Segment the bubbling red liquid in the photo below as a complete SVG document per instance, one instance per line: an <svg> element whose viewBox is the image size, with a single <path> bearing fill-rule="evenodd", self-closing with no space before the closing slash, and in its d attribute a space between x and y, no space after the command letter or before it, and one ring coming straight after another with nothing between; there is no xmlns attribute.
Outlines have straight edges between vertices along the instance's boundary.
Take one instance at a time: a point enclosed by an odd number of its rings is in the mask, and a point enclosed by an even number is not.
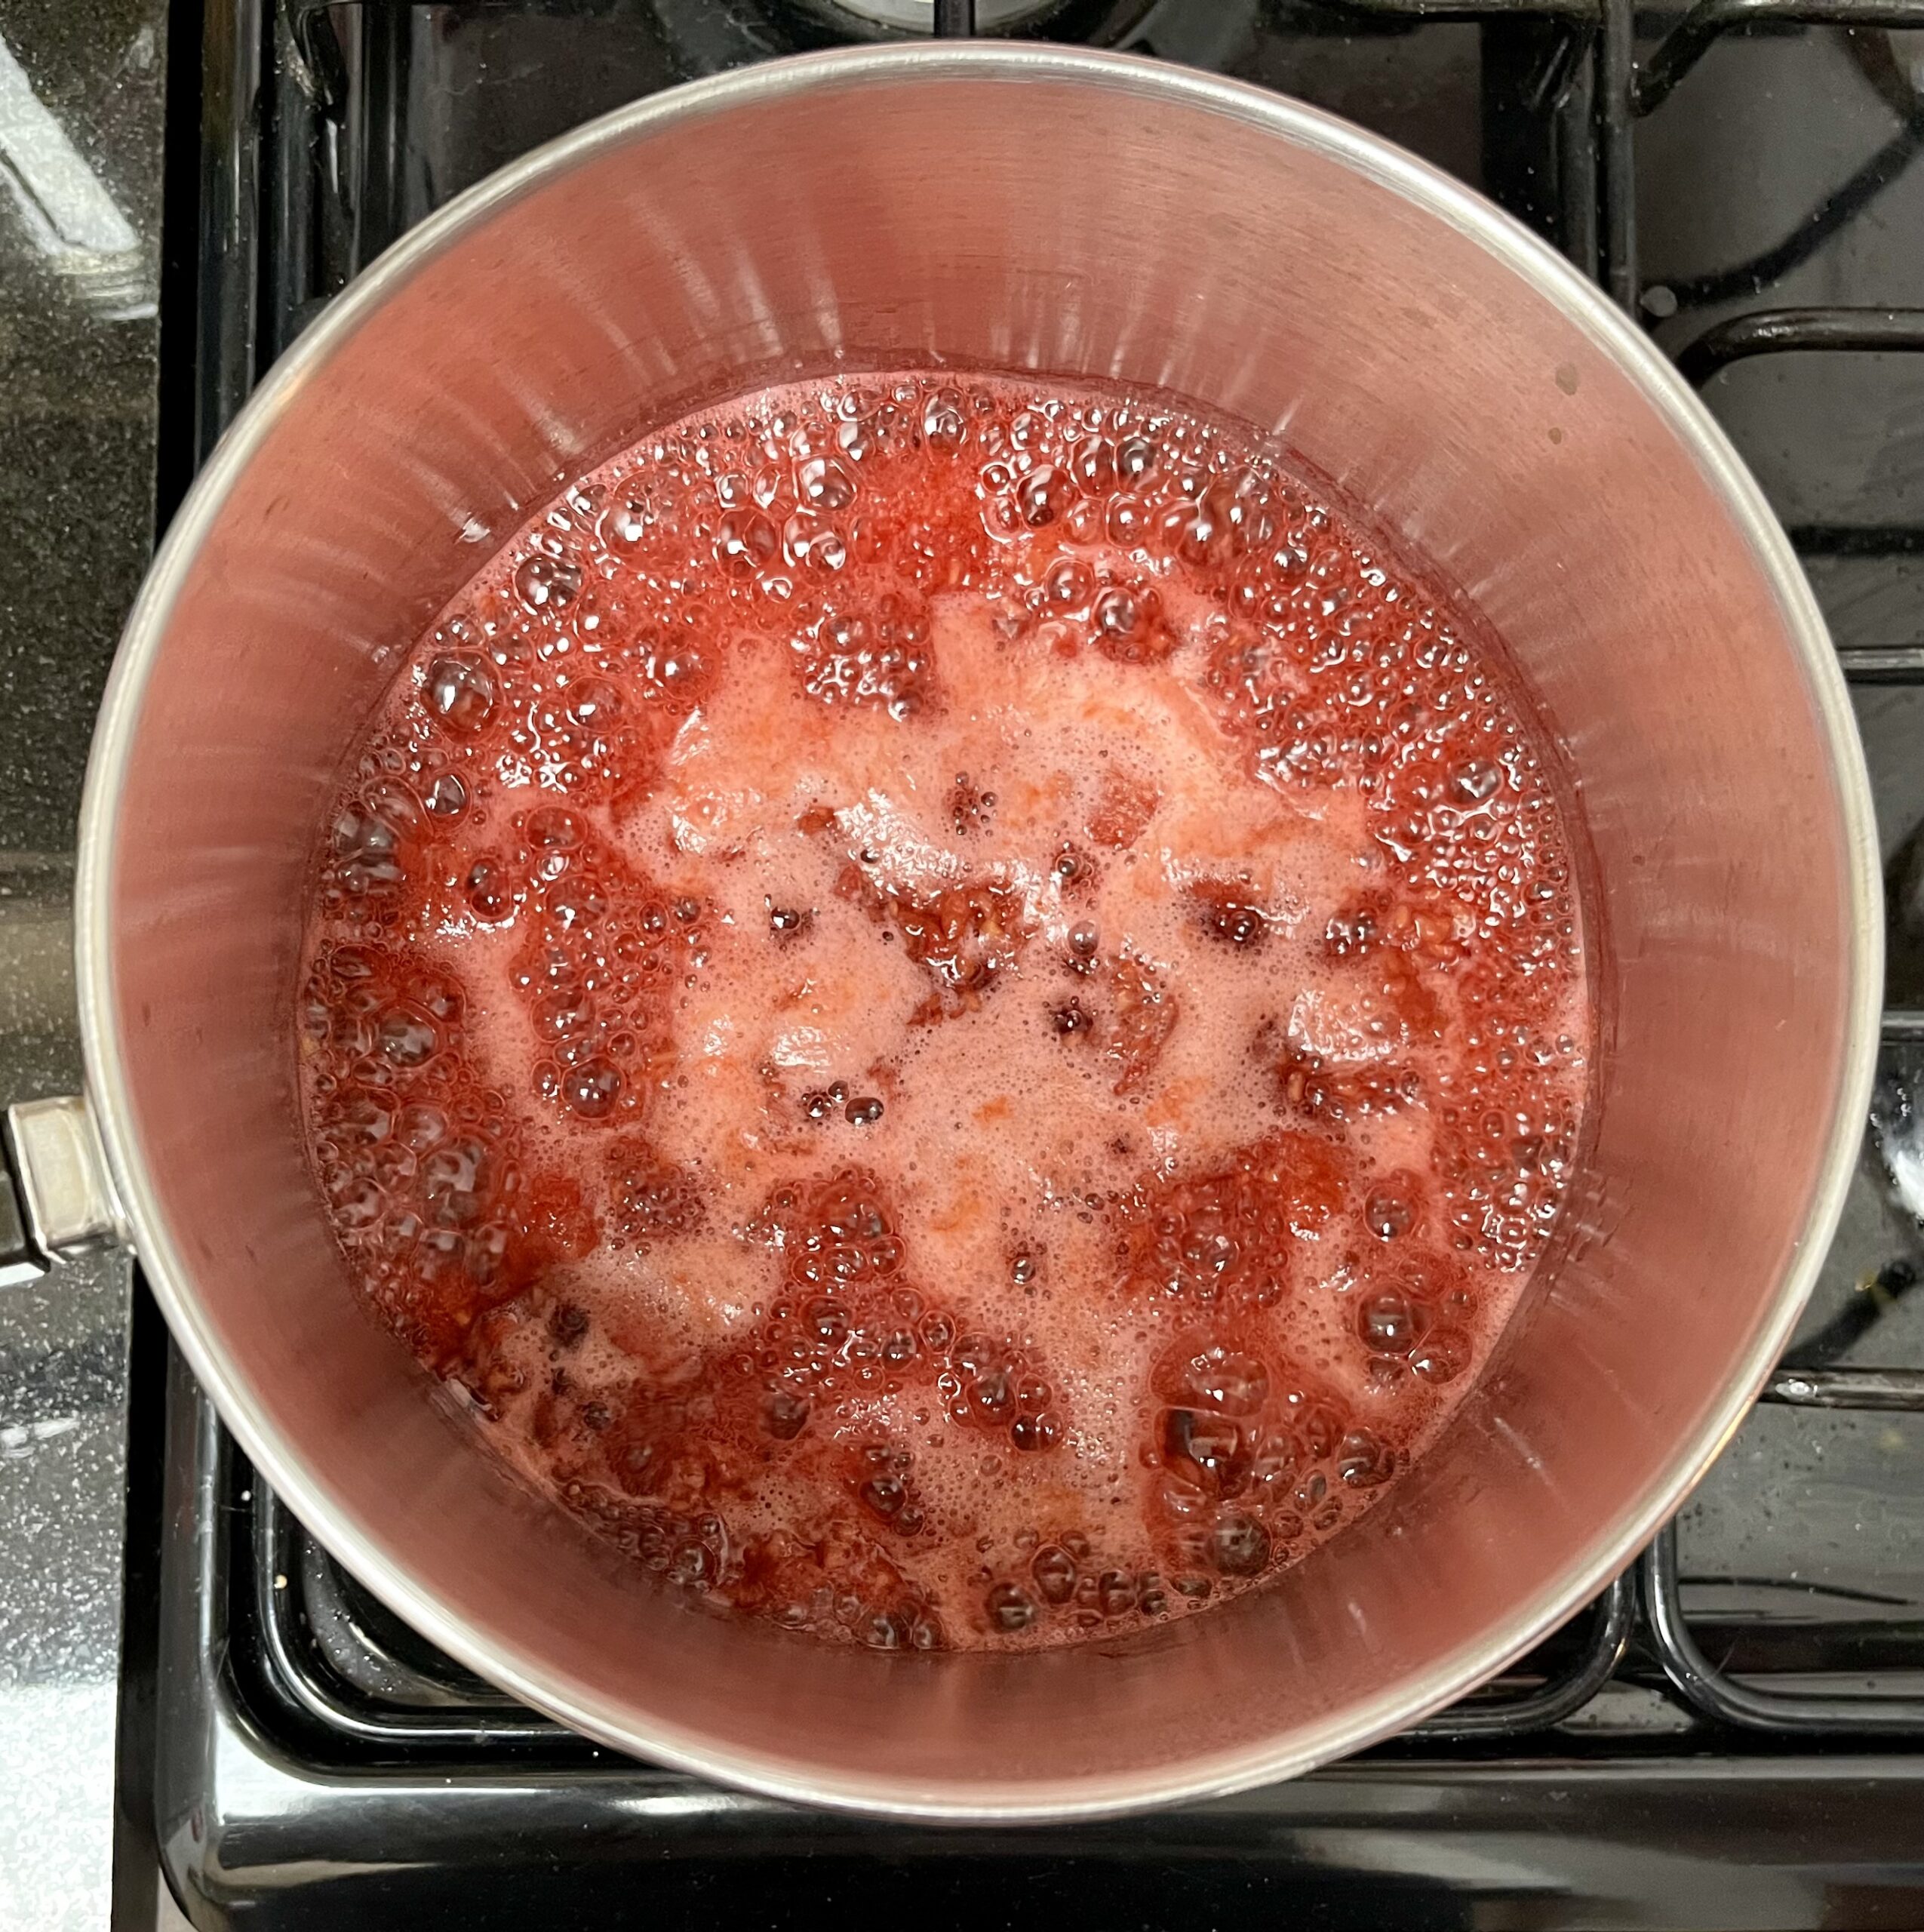
<svg viewBox="0 0 1924 1932"><path fill-rule="evenodd" d="M1242 432L1130 395L918 374L773 391L664 430L577 484L515 536L421 641L355 758L328 831L313 898L302 1020L303 1094L315 1172L366 1298L526 1477L684 1591L826 1638L881 1647L1031 1647L1120 1631L1221 1600L1305 1555L1377 1497L1431 1440L1501 1328L1554 1221L1579 1134L1590 1027L1569 835L1541 748L1493 648L1348 516Z"/></svg>

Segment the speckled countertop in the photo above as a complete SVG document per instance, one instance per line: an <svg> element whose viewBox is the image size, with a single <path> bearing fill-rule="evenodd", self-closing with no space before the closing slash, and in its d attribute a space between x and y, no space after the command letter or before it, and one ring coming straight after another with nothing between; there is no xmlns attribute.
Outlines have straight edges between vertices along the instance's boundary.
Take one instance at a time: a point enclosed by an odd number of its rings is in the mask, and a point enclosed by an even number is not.
<svg viewBox="0 0 1924 1932"><path fill-rule="evenodd" d="M92 717L120 624L148 558L152 531L164 0L0 0L0 1103L77 1089L79 1068L72 980L70 900L76 813ZM37 1285L0 1294L0 1927L48 1932L109 1923L124 1496L128 1264L113 1255L65 1265Z"/></svg>

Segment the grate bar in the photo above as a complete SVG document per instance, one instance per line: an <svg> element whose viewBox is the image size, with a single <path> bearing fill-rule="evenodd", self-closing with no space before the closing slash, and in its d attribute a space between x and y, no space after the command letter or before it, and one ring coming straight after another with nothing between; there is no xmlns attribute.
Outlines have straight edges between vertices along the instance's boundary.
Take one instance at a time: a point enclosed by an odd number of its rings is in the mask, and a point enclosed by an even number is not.
<svg viewBox="0 0 1924 1932"><path fill-rule="evenodd" d="M1699 388L1720 371L1741 360L1776 353L1924 352L1924 309L1903 308L1868 309L1825 306L1761 309L1731 318L1712 326L1681 350L1675 358L1680 374Z"/></svg>
<svg viewBox="0 0 1924 1932"><path fill-rule="evenodd" d="M1924 109L1911 112L1880 148L1865 160L1849 179L1822 198L1780 242L1741 262L1670 284L1670 291L1680 307L1703 308L1739 297L1753 297L1815 256L1834 237L1856 220L1903 175L1924 142Z"/></svg>
<svg viewBox="0 0 1924 1932"><path fill-rule="evenodd" d="M1637 115L1646 115L1661 104L1717 39L1729 32L1764 23L1897 29L1924 27L1924 0L1700 0L1662 41L1635 74L1630 92L1630 106Z"/></svg>
<svg viewBox="0 0 1924 1932"><path fill-rule="evenodd" d="M1924 681L1924 645L1876 646L1838 645L1837 656L1847 681L1859 685L1907 685ZM1924 1014L1898 1014L1895 1028L1890 1023L1892 1016L1887 1015L1884 1037L1924 1040ZM1922 546L1904 543L1893 546L1895 552L1901 552Z"/></svg>
<svg viewBox="0 0 1924 1932"><path fill-rule="evenodd" d="M1593 26L1599 18L1600 0L1339 0L1344 11L1413 22L1431 21L1496 23L1512 21L1560 22Z"/></svg>
<svg viewBox="0 0 1924 1932"><path fill-rule="evenodd" d="M1780 1365L1772 1374L1760 1397L1763 1401L1800 1407L1858 1411L1924 1413L1924 1370L1852 1368L1800 1369Z"/></svg>
<svg viewBox="0 0 1924 1932"><path fill-rule="evenodd" d="M594 1757L595 1748L564 1727L481 1685L420 1684L392 1703L343 1680L315 1643L309 1626L306 1533L270 1489L235 1458L228 1485L251 1487L253 1574L249 1581L268 1681L274 1691L329 1734L389 1756L416 1750L489 1754L507 1747L566 1758ZM1526 1737L1550 1729L1581 1708L1607 1683L1621 1662L1637 1620L1634 1577L1626 1573L1591 1605L1585 1638L1569 1664L1541 1683L1516 1693L1495 1689L1424 1721L1409 1734L1429 1743Z"/></svg>
<svg viewBox="0 0 1924 1932"><path fill-rule="evenodd" d="M1759 309L1729 318L1712 326L1685 346L1675 358L1679 372L1700 390L1721 371L1741 361L1762 356L1797 353L1914 353L1924 352L1924 309L1827 306ZM1786 534L1801 556L1865 557L1924 555L1924 525L1807 525L1788 527ZM1924 645L1839 646L1838 658L1847 678L1860 684L1906 683L1924 677Z"/></svg>
<svg viewBox="0 0 1924 1932"><path fill-rule="evenodd" d="M1596 273L1609 296L1634 315L1637 314L1641 289L1637 260L1633 94L1636 72L1634 0L1602 0L1602 19L1593 50L1592 131L1595 146L1598 259Z"/></svg>
<svg viewBox="0 0 1924 1932"><path fill-rule="evenodd" d="M1832 557L1883 556L1924 553L1924 523L1900 525L1815 525L1787 526L1787 534L1801 554ZM1862 647L1865 648L1892 648L1889 647Z"/></svg>
<svg viewBox="0 0 1924 1932"><path fill-rule="evenodd" d="M341 1681L318 1656L302 1631L301 1552L306 1532L266 1483L255 1478L253 1487L254 1610L271 1684L306 1718L333 1735L385 1753L437 1747L484 1752L507 1745L593 1748L546 1715L505 1699L499 1705L388 1708ZM257 1552L271 1552L271 1561L260 1563Z"/></svg>
<svg viewBox="0 0 1924 1932"><path fill-rule="evenodd" d="M1552 1728L1588 1703L1613 1676L1626 1653L1636 1620L1636 1592L1632 1574L1627 1572L1615 1580L1591 1607L1591 1634L1571 1668L1526 1695L1465 1700L1414 1726L1410 1734L1442 1740L1523 1737Z"/></svg>
<svg viewBox="0 0 1924 1932"><path fill-rule="evenodd" d="M1677 1564L1676 1527L1674 1521L1661 1531L1643 1558L1645 1622L1656 1654L1670 1683L1689 1704L1720 1723L1747 1730L1803 1736L1906 1736L1924 1734L1924 1698L1873 1694L1843 1696L1764 1690L1732 1678L1710 1663L1695 1639L1683 1609Z"/></svg>

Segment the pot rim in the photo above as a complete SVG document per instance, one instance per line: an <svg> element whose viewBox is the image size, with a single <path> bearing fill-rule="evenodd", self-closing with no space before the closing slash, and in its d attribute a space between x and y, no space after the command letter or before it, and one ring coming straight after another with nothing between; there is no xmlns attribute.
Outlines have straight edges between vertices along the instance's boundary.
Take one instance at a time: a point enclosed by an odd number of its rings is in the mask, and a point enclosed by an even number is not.
<svg viewBox="0 0 1924 1932"><path fill-rule="evenodd" d="M224 433L177 512L128 617L102 704L85 776L75 891L76 977L88 1088L113 1179L148 1280L191 1367L257 1469L318 1540L398 1615L454 1659L533 1706L614 1749L773 1797L900 1819L988 1823L1095 1818L1219 1795L1295 1775L1384 1738L1455 1700L1547 1635L1620 1572L1690 1491L1736 1430L1786 1343L1813 1284L1841 1212L1868 1106L1881 1014L1882 878L1870 789L1841 668L1796 555L1756 483L1707 410L1661 352L1572 264L1495 205L1431 165L1333 115L1258 87L1133 56L1046 45L935 43L837 50L769 63L677 87L592 121L522 157L451 200L365 269L279 360ZM112 830L149 677L183 584L232 488L304 383L395 290L502 209L592 158L664 129L818 88L951 78L1074 82L1239 119L1350 168L1472 239L1560 309L1634 384L1689 451L1772 587L1821 726L1838 796L1849 896L1851 988L1839 1077L1809 1215L1769 1315L1716 1402L1643 1495L1597 1532L1587 1552L1485 1635L1396 1684L1279 1741L1123 1774L1035 1782L954 1781L905 1790L886 1780L811 1772L785 1759L721 1749L685 1727L624 1725L579 1699L535 1657L499 1651L383 1553L327 1484L275 1431L199 1312L188 1263L168 1235L128 1106L109 934L113 877Z"/></svg>

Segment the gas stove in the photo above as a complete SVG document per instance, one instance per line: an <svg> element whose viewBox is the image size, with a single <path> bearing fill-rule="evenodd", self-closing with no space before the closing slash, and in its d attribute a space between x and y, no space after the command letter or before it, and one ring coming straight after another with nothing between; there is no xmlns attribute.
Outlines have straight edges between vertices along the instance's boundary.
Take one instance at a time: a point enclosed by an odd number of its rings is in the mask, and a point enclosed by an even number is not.
<svg viewBox="0 0 1924 1932"><path fill-rule="evenodd" d="M1318 1926L1885 1926L1924 1921L1924 0L1701 0L1686 14L1602 0L204 0L200 65L173 82L168 186L171 266L163 298L164 466L177 487L271 364L352 274L409 226L500 164L603 110L708 73L840 42L973 31L1121 48L1240 77L1327 106L1419 152L1491 195L1595 276L1704 390L1789 528L1833 628L1869 755L1888 869L1892 939L1880 1083L1845 1220L1794 1347L1696 1497L1628 1574L1505 1677L1403 1737L1304 1780L1142 1820L968 1832L828 1817L724 1791L608 1753L501 1696L435 1651L345 1575L255 1476L179 1361L151 1351L147 1451L164 1472L149 1631L130 1626L128 1720L152 1739L152 1814L164 1872L196 1927L399 1928L808 1922L838 1908L1002 1926L1152 1926L1270 1912Z"/></svg>

